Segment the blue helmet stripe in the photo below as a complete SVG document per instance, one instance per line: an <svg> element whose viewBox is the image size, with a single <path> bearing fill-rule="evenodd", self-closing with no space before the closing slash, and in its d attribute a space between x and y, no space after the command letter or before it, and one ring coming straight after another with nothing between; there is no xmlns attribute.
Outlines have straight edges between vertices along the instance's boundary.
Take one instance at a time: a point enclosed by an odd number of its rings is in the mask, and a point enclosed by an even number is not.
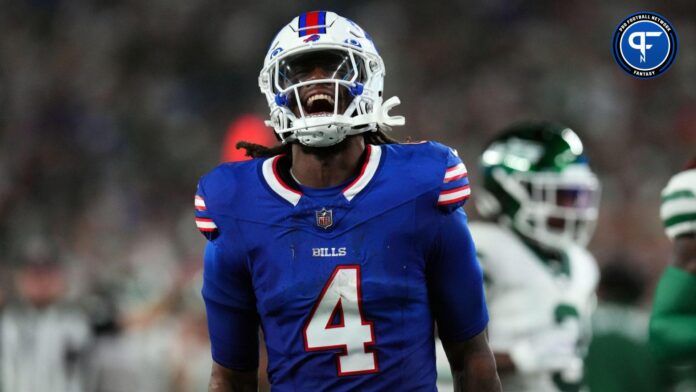
<svg viewBox="0 0 696 392"><path fill-rule="evenodd" d="M306 35L306 30L303 30L304 27L306 27L306 13L302 13L299 18L298 24L299 36L301 37Z"/></svg>
<svg viewBox="0 0 696 392"><path fill-rule="evenodd" d="M326 11L320 11L318 15L318 25L320 26L324 26L326 23ZM326 29L327 28L323 27L319 29L319 34L324 34L326 33Z"/></svg>

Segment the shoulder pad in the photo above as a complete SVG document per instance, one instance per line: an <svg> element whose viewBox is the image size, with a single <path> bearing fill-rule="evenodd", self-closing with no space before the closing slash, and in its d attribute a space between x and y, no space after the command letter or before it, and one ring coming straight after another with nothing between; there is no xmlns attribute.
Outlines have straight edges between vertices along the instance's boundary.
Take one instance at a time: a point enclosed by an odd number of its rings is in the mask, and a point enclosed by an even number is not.
<svg viewBox="0 0 696 392"><path fill-rule="evenodd" d="M696 169L690 169L677 174L671 178L669 182L662 192L660 214L667 236L672 239L680 235L688 233L696 232Z"/></svg>
<svg viewBox="0 0 696 392"><path fill-rule="evenodd" d="M437 205L441 210L449 212L453 211L464 205L470 196L470 188L467 168L459 157L457 151L454 149L438 143L434 143L439 149L444 150L445 157L444 162L445 168L438 196Z"/></svg>
<svg viewBox="0 0 696 392"><path fill-rule="evenodd" d="M249 184L247 177L254 174L258 160L236 163L224 163L218 166L200 179L194 199L195 217L195 222L198 229L207 239L212 241L219 235L225 211L228 207L226 201L236 199L235 195L244 189L238 184Z"/></svg>
<svg viewBox="0 0 696 392"><path fill-rule="evenodd" d="M462 206L469 197L470 193L466 167L458 157L456 150L437 142L423 141L424 142L395 144L387 145L392 155L397 156L402 168L402 177L409 179L410 186L418 185L418 189L429 190L435 190L433 204L439 209L445 212L451 212Z"/></svg>

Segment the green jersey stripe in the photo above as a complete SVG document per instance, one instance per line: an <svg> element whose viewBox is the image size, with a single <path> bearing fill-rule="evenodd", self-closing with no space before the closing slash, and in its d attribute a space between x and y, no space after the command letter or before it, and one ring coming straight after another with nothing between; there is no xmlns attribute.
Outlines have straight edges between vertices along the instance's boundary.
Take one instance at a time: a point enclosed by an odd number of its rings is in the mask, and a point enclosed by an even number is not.
<svg viewBox="0 0 696 392"><path fill-rule="evenodd" d="M665 227L669 227L683 222L692 221L696 221L696 213L687 213L689 214L684 214L672 216L664 221L664 225Z"/></svg>
<svg viewBox="0 0 696 392"><path fill-rule="evenodd" d="M672 192L661 197L662 202L672 201L672 200L684 198L696 198L696 196L692 191L687 189L688 190L681 190Z"/></svg>

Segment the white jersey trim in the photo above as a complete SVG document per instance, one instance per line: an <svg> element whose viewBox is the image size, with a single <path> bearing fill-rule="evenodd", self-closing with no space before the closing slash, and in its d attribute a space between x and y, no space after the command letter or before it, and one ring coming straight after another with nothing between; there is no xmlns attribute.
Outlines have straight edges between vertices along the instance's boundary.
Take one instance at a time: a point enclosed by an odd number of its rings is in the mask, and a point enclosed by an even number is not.
<svg viewBox="0 0 696 392"><path fill-rule="evenodd" d="M282 198L294 206L298 204L301 198L302 193L291 188L281 180L277 173L277 163L281 156L279 155L265 160L262 165L262 175L271 189Z"/></svg>
<svg viewBox="0 0 696 392"><path fill-rule="evenodd" d="M367 153L367 157L363 166L361 172L357 178L343 190L343 194L346 199L350 201L369 184L378 169L381 158L382 152L381 146L375 145L366 145Z"/></svg>

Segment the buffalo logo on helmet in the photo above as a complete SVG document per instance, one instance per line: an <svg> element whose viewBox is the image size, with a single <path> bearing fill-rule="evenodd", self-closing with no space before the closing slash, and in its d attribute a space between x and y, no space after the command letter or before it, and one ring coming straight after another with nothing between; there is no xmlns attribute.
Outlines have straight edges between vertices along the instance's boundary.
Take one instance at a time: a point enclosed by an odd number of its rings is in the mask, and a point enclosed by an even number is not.
<svg viewBox="0 0 696 392"><path fill-rule="evenodd" d="M320 35L318 34L314 34L304 39L303 42L315 42L319 40L320 39Z"/></svg>

